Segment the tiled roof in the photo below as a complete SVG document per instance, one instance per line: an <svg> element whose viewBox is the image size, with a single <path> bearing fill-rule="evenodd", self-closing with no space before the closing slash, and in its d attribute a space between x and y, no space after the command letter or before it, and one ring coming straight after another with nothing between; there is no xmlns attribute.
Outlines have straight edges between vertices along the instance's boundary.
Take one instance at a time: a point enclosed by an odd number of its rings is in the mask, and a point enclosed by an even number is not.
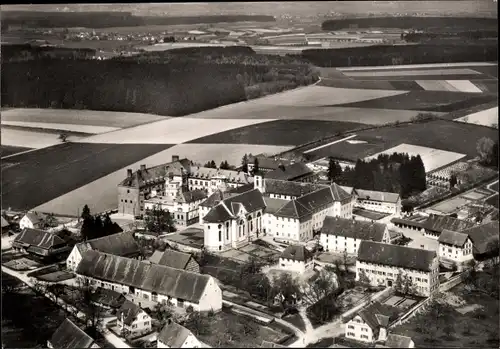
<svg viewBox="0 0 500 349"><path fill-rule="evenodd" d="M343 201L347 200L351 198L351 194L340 186L335 183L334 183L330 186L332 193L333 197L335 201Z"/></svg>
<svg viewBox="0 0 500 349"><path fill-rule="evenodd" d="M309 220L312 215L310 211L295 200L291 200L275 213L274 215L278 217L297 219L302 222Z"/></svg>
<svg viewBox="0 0 500 349"><path fill-rule="evenodd" d="M381 223L373 223L366 221L361 221L330 216L326 216L324 220L322 229L321 230L321 234L347 237L355 239L375 241L378 242L382 242L386 228L386 225Z"/></svg>
<svg viewBox="0 0 500 349"><path fill-rule="evenodd" d="M119 256L135 256L140 254L140 249L131 232L124 232L120 233L114 234L103 237L90 240L80 243L76 245L81 254L88 250L94 250L102 252Z"/></svg>
<svg viewBox="0 0 500 349"><path fill-rule="evenodd" d="M40 222L44 219L44 215L41 214L37 212L27 212L25 216L34 224L36 224Z"/></svg>
<svg viewBox="0 0 500 349"><path fill-rule="evenodd" d="M499 221L493 221L491 222L474 226L468 229L462 231L462 233L467 234L473 243L474 252L478 254L482 254L490 252L496 252L490 250L492 246L487 246L493 242L498 242L499 238Z"/></svg>
<svg viewBox="0 0 500 349"><path fill-rule="evenodd" d="M431 266L433 261L436 256L436 252L432 251L401 246L370 241L362 240L359 246L358 251L357 260L361 262L365 262L403 268L418 270L427 272L431 270Z"/></svg>
<svg viewBox="0 0 500 349"><path fill-rule="evenodd" d="M254 189L254 182L246 184L236 187L237 188L232 188L226 193L233 194L241 194L251 190Z"/></svg>
<svg viewBox="0 0 500 349"><path fill-rule="evenodd" d="M268 197L264 197L264 200L266 204L266 208L265 212L267 213L274 214L286 204L291 200L277 199Z"/></svg>
<svg viewBox="0 0 500 349"><path fill-rule="evenodd" d="M443 243L449 245L461 247L464 245L468 237L468 235L463 233L453 231L445 229L443 229L438 239L439 243Z"/></svg>
<svg viewBox="0 0 500 349"><path fill-rule="evenodd" d="M396 193L384 192L359 189L355 189L355 191L357 195L360 199L376 201L385 202L396 203L400 197L400 195Z"/></svg>
<svg viewBox="0 0 500 349"><path fill-rule="evenodd" d="M377 301L375 301L369 305L357 314L366 322L368 326L374 330L380 327L387 327L391 321L396 319L398 314L398 309L381 303Z"/></svg>
<svg viewBox="0 0 500 349"><path fill-rule="evenodd" d="M283 251L280 257L280 258L293 260L302 262L306 262L312 259L312 254L305 246L299 245L290 245Z"/></svg>
<svg viewBox="0 0 500 349"><path fill-rule="evenodd" d="M128 300L125 300L118 310L117 309L116 318L120 320L123 319L123 323L127 325L131 325L137 317L137 316L142 310L139 306L132 302Z"/></svg>
<svg viewBox="0 0 500 349"><path fill-rule="evenodd" d="M191 258L193 258L191 254L178 251L170 249L167 249L163 252L157 251L156 250L152 257L148 260L155 264L166 266L177 269L185 269ZM159 259L158 258L157 252L160 254Z"/></svg>
<svg viewBox="0 0 500 349"><path fill-rule="evenodd" d="M264 178L265 188L266 193L291 196L295 197L299 197L323 188L327 187L327 185L311 183L294 182L292 181Z"/></svg>
<svg viewBox="0 0 500 349"><path fill-rule="evenodd" d="M213 207L215 206L223 200L232 196L236 196L236 193L227 192L223 192L220 190L216 190L204 201L200 204L200 206L209 207ZM252 188L253 190L253 184L252 186L251 190Z"/></svg>
<svg viewBox="0 0 500 349"><path fill-rule="evenodd" d="M376 221L386 217L390 215L390 213L383 213L375 211L363 209L361 208L353 208L353 215L354 215L366 218L372 220Z"/></svg>
<svg viewBox="0 0 500 349"><path fill-rule="evenodd" d="M267 341L264 340L261 345L261 348L286 348L286 346L278 344L273 342Z"/></svg>
<svg viewBox="0 0 500 349"><path fill-rule="evenodd" d="M241 204L247 212L254 212L260 209L264 209L266 206L262 193L257 189L253 189L247 192L226 198L216 206L211 208L211 209L203 219L205 222L212 223L217 223L226 221L238 214Z"/></svg>
<svg viewBox="0 0 500 349"><path fill-rule="evenodd" d="M179 175L182 173L182 169L189 172L190 165L190 161L185 158L178 161L173 162L156 166L142 170L138 170L132 174L132 176L124 179L119 185L129 187L139 188L143 186L149 182L155 182L164 181L166 177L171 173L174 175Z"/></svg>
<svg viewBox="0 0 500 349"><path fill-rule="evenodd" d="M335 201L330 188L324 188L311 193L305 195L296 199L297 203L298 203L304 207L312 213L321 208L325 208L326 206L331 204Z"/></svg>
<svg viewBox="0 0 500 349"><path fill-rule="evenodd" d="M207 198L207 193L203 190L198 190L200 189L196 190L188 191L184 191L180 192L177 196L177 199L179 203L189 203L198 201Z"/></svg>
<svg viewBox="0 0 500 349"><path fill-rule="evenodd" d="M121 306L126 299L124 295L116 291L100 287L98 287L93 295L93 301L97 303L105 305L113 308L117 308Z"/></svg>
<svg viewBox="0 0 500 349"><path fill-rule="evenodd" d="M225 177L229 183L235 183L244 184L253 183L251 176L242 171L226 170L222 169L218 169L203 167L191 166L191 169L189 177L195 179L203 179L207 180L216 177Z"/></svg>
<svg viewBox="0 0 500 349"><path fill-rule="evenodd" d="M13 242L15 244L32 246L47 250L54 246L65 244L64 240L59 237L53 233L37 229L25 228L15 239Z"/></svg>
<svg viewBox="0 0 500 349"><path fill-rule="evenodd" d="M466 221L447 216L436 215L432 214L421 224L423 228L432 232L440 233L444 229L455 231L461 231L465 229L469 228L475 225L473 222Z"/></svg>
<svg viewBox="0 0 500 349"><path fill-rule="evenodd" d="M190 334L193 333L183 326L173 321L169 321L162 329L158 335L157 339L170 348L181 348Z"/></svg>
<svg viewBox="0 0 500 349"><path fill-rule="evenodd" d="M198 302L201 297L210 278L210 276L153 264L132 259L103 253L95 251L87 251L83 256L82 260L78 265L76 273L82 275L125 285L176 298L180 298L192 302Z"/></svg>
<svg viewBox="0 0 500 349"><path fill-rule="evenodd" d="M218 204L217 206L211 208L209 212L203 217L203 221L207 223L219 223L224 222L229 220L234 217L228 211L222 204Z"/></svg>
<svg viewBox="0 0 500 349"><path fill-rule="evenodd" d="M255 156L250 156L249 155L248 160L250 164L253 164L256 157L258 160L259 168L267 169L272 170L277 169L281 163L282 164L286 166L290 164L290 160L279 159L275 157L269 157L262 155L257 155Z"/></svg>
<svg viewBox="0 0 500 349"><path fill-rule="evenodd" d="M354 190L354 188L353 187L345 186L340 186L341 188L349 194L352 194Z"/></svg>
<svg viewBox="0 0 500 349"><path fill-rule="evenodd" d="M410 348L410 345L412 341L412 337L403 336L390 333L392 334L388 334L385 344L386 347L393 348Z"/></svg>
<svg viewBox="0 0 500 349"><path fill-rule="evenodd" d="M286 180L293 180L312 173L314 172L305 164L300 162L296 162L298 163L291 164L287 166L286 165L275 170L268 172L265 176L265 178L273 179Z"/></svg>
<svg viewBox="0 0 500 349"><path fill-rule="evenodd" d="M7 221L3 216L0 216L1 222L1 228L4 228L9 226L10 225Z"/></svg>
<svg viewBox="0 0 500 349"><path fill-rule="evenodd" d="M85 348L90 348L94 342L94 340L70 320L67 317L56 330L49 341L54 349L62 349Z"/></svg>

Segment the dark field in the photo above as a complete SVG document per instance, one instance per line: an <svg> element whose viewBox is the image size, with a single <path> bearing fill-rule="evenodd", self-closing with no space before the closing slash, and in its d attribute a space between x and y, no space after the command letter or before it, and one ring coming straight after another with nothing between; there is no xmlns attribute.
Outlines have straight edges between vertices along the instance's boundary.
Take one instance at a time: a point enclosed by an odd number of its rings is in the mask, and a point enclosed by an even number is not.
<svg viewBox="0 0 500 349"><path fill-rule="evenodd" d="M441 115L440 114L440 118L450 120L452 120L466 116L480 111L489 109L498 106L498 102L499 101L495 100L487 103L475 105L467 108L462 109L449 113Z"/></svg>
<svg viewBox="0 0 500 349"><path fill-rule="evenodd" d="M345 159L356 160L359 158L363 158L404 143L429 147L466 154L470 157L474 157L477 155L476 144L481 137L488 137L494 140L498 140L498 131L495 129L469 124L445 120L438 120L425 123L407 124L396 126L390 126L357 132L354 139L367 141L369 143L353 144L346 142L340 142L312 152L310 154L317 158L332 156ZM314 145L310 147L311 149L320 145ZM324 142L327 143L331 142L331 140Z"/></svg>
<svg viewBox="0 0 500 349"><path fill-rule="evenodd" d="M3 169L1 186L2 192L2 204L13 209L23 210L30 209L51 200L100 178L149 156L171 147L171 145L161 144L102 144L80 143L65 143L19 155L3 160L2 165L12 165Z"/></svg>
<svg viewBox="0 0 500 349"><path fill-rule="evenodd" d="M385 109L413 110L441 112L451 112L462 109L489 102L498 99L493 95L487 95L457 92L439 91L411 91L407 93L395 96L386 97L359 102L336 105L336 107L374 108Z"/></svg>
<svg viewBox="0 0 500 349"><path fill-rule="evenodd" d="M355 80L365 80L369 81L386 80L395 80L399 81L416 80L460 80L481 79L482 75L474 74L465 74L443 75L438 74L434 75L431 74L427 75L414 75L404 74L396 76L392 75L382 75L382 73L378 73L377 75L371 76L351 76L349 77Z"/></svg>
<svg viewBox="0 0 500 349"><path fill-rule="evenodd" d="M473 84L477 86L482 91L486 93L493 93L497 94L498 92L498 80L494 79L496 80L490 79L492 80L470 80Z"/></svg>
<svg viewBox="0 0 500 349"><path fill-rule="evenodd" d="M76 131L62 130L45 128L37 127L15 126L11 125L3 125L2 127L6 129L37 132L39 133L56 134L58 135L63 133L69 136L89 137L89 136L93 135L92 133L78 132Z"/></svg>
<svg viewBox="0 0 500 349"><path fill-rule="evenodd" d="M499 191L499 182L497 181L496 183L491 186L490 185L490 189L491 189L497 192Z"/></svg>
<svg viewBox="0 0 500 349"><path fill-rule="evenodd" d="M499 206L499 196L500 195L496 194L495 195L491 197L486 200L486 203L491 205L497 208L498 210ZM497 189L498 191L498 188Z"/></svg>
<svg viewBox="0 0 500 349"><path fill-rule="evenodd" d="M193 140L187 143L208 143L253 144L294 145L298 145L338 133L344 132L361 127L367 126L362 124L349 122L312 120L277 120L275 121L267 122L235 129L208 136Z"/></svg>
<svg viewBox="0 0 500 349"><path fill-rule="evenodd" d="M30 148L20 147L4 145L0 145L0 157L2 157L14 154L32 149Z"/></svg>
<svg viewBox="0 0 500 349"><path fill-rule="evenodd" d="M323 86L341 88L366 89L398 90L422 91L424 89L414 81L408 80L409 81L402 80L398 81L396 80L392 81L388 80L354 80L348 79L340 80L326 79L322 79L318 85L319 86Z"/></svg>

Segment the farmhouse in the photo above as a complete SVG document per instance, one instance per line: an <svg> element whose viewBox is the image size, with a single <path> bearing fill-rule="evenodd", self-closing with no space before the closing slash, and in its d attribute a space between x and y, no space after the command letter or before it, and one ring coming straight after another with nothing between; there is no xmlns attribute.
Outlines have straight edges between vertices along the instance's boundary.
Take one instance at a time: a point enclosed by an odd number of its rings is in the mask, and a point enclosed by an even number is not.
<svg viewBox="0 0 500 349"><path fill-rule="evenodd" d="M200 266L193 257L192 254L178 251L170 249L167 249L163 252L159 251L155 251L149 259L150 262L155 264L162 265L177 269L180 269L196 273L200 273Z"/></svg>
<svg viewBox="0 0 500 349"><path fill-rule="evenodd" d="M499 250L499 221L493 221L483 224L474 226L464 230L460 233L467 234L472 242L473 246L473 255L476 260L483 260L491 258L498 258Z"/></svg>
<svg viewBox="0 0 500 349"><path fill-rule="evenodd" d="M70 320L67 317L56 330L50 339L48 340L47 345L48 348L61 349L86 348L100 348L95 342L93 338L88 335Z"/></svg>
<svg viewBox="0 0 500 349"><path fill-rule="evenodd" d="M356 207L372 211L391 214L399 215L401 211L401 198L399 194L395 193L384 192L368 190L355 189L356 201Z"/></svg>
<svg viewBox="0 0 500 349"><path fill-rule="evenodd" d="M22 229L28 228L31 229L39 229L43 228L44 219L45 219L44 215L40 213L36 212L28 212L23 216L19 222L19 228Z"/></svg>
<svg viewBox="0 0 500 349"><path fill-rule="evenodd" d="M316 178L314 171L305 164L301 162L296 162L298 163L293 163L287 166L280 164L278 168L270 172L266 173L266 178L278 180L292 181L305 182L313 182Z"/></svg>
<svg viewBox="0 0 500 349"><path fill-rule="evenodd" d="M113 255L131 258L141 258L141 251L131 232L124 232L122 233L114 234L86 241L75 245L72 250L66 261L67 269L75 271L82 259L85 252L89 250L93 250Z"/></svg>
<svg viewBox="0 0 500 349"><path fill-rule="evenodd" d="M290 161L286 160L287 159L270 158L263 155L258 155L254 156L248 156L248 173L252 173L254 169L255 160L259 161L258 162L258 166L259 172L266 173L279 169L280 165L286 166L290 165Z"/></svg>
<svg viewBox="0 0 500 349"><path fill-rule="evenodd" d="M461 264L470 260L474 258L473 255L473 244L468 235L463 233L453 231L444 229L441 233L438 239L439 245L439 249L438 253L441 262L444 262Z"/></svg>
<svg viewBox="0 0 500 349"><path fill-rule="evenodd" d="M118 310L116 314L117 320L117 325L121 332L130 334L147 333L151 331L152 325L152 320L150 316L136 304L128 300L125 300Z"/></svg>
<svg viewBox="0 0 500 349"><path fill-rule="evenodd" d="M48 260L59 257L70 250L70 248L62 238L53 233L37 229L24 228L18 236L14 240L12 244L13 249L33 256L44 260Z"/></svg>
<svg viewBox="0 0 500 349"><path fill-rule="evenodd" d="M111 255L89 249L84 255L76 270L77 277L89 280L91 285L106 288L127 294L131 294L138 298L158 302L167 301L180 308L184 308L191 305L195 311L207 311L212 310L217 311L222 308L222 291L211 276L194 273L124 257Z"/></svg>
<svg viewBox="0 0 500 349"><path fill-rule="evenodd" d="M301 245L290 245L283 251L279 259L279 266L283 269L289 271L296 272L302 274L313 269L314 265L313 259L313 255L305 246Z"/></svg>
<svg viewBox="0 0 500 349"><path fill-rule="evenodd" d="M134 173L131 168L127 170L127 176L118 186L118 213L129 214L139 217L145 213L145 201L158 196L164 199L168 198L175 203L178 199L184 218L178 219L189 223L192 219L193 206L199 205L199 193L185 196L184 192L203 190L208 196L220 186L225 184L229 187L235 188L252 182L252 178L243 172L237 171L215 169L195 166L187 159L179 159L179 156L174 155L170 163L148 168L144 164ZM180 208L174 207L175 210Z"/></svg>
<svg viewBox="0 0 500 349"><path fill-rule="evenodd" d="M428 296L439 289L439 261L435 251L431 251L369 241L361 241L358 251L356 266L356 280L359 280L360 275L364 274L373 286L379 285L396 286L395 283L399 274L408 277L414 287L411 291L419 295Z"/></svg>
<svg viewBox="0 0 500 349"><path fill-rule="evenodd" d="M360 221L338 217L327 216L324 220L320 236L320 243L326 251L345 252L351 254L357 254L360 242L364 240L379 242L389 244L391 239L387 226L385 224Z"/></svg>
<svg viewBox="0 0 500 349"><path fill-rule="evenodd" d="M201 348L202 346L200 342L194 335L192 332L183 326L169 319L158 335L157 342L157 348Z"/></svg>
<svg viewBox="0 0 500 349"><path fill-rule="evenodd" d="M345 330L346 338L348 338L363 342L371 343L377 341L385 341L387 337L387 330L390 323L397 318L398 310L391 306L375 301L365 308L359 311L350 321L346 323Z"/></svg>
<svg viewBox="0 0 500 349"><path fill-rule="evenodd" d="M426 220L422 222L422 227L424 231L424 236L432 238L438 239L442 231L446 229L459 232L476 225L472 222L466 221L447 216L442 216L431 214Z"/></svg>

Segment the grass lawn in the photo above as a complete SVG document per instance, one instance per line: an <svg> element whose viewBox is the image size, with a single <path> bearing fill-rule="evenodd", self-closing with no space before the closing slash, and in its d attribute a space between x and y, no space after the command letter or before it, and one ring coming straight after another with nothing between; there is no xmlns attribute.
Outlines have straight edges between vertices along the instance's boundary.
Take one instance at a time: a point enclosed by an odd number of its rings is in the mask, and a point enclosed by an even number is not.
<svg viewBox="0 0 500 349"><path fill-rule="evenodd" d="M170 145L160 144L98 144L76 143L65 143L8 158L3 163L16 163L16 165L7 168L2 171L2 178L3 206L19 210L30 209L51 200L109 174L139 160L170 147Z"/></svg>
<svg viewBox="0 0 500 349"><path fill-rule="evenodd" d="M461 306L450 306L446 307L440 313L442 317L446 313L453 320L446 322L452 327L450 330L450 336L446 336L445 325L436 326L436 320L428 312L417 315L406 323L393 329L393 333L412 337L417 347L457 347L498 348L499 344L499 335L498 331L499 315L498 311L499 307L499 300L484 294L467 291L462 284L449 291L451 295L445 295L445 299L454 298L458 296L464 300L466 304ZM425 327L429 332L424 334Z"/></svg>
<svg viewBox="0 0 500 349"><path fill-rule="evenodd" d="M0 145L0 156L3 157L7 156L21 152L26 151L31 149L32 148L22 147L13 146L5 145Z"/></svg>
<svg viewBox="0 0 500 349"><path fill-rule="evenodd" d="M486 200L486 203L493 206L497 208L499 208L499 196L500 195L496 194Z"/></svg>

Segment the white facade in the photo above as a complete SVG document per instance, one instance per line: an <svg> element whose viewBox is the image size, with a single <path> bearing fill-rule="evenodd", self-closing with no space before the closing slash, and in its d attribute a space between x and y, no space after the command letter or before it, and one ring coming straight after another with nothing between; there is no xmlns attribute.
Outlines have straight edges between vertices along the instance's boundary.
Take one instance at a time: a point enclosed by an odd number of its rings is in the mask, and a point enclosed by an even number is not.
<svg viewBox="0 0 500 349"><path fill-rule="evenodd" d="M458 263L463 263L468 261L474 259L473 254L473 244L469 237L466 241L463 247L454 246L447 244L439 243L439 249L438 253L440 258L446 259Z"/></svg>
<svg viewBox="0 0 500 349"><path fill-rule="evenodd" d="M320 243L324 248L326 252L338 252L352 254L357 254L358 249L362 239L358 239L354 238L321 233L320 236ZM387 226L384 232L382 241L376 241L378 242L382 242L390 244L390 236Z"/></svg>
<svg viewBox="0 0 500 349"><path fill-rule="evenodd" d="M302 274L313 269L314 265L312 258L308 261L306 262L283 258L279 257L279 268L288 271L296 272L297 273Z"/></svg>
<svg viewBox="0 0 500 349"><path fill-rule="evenodd" d="M393 214L398 215L401 213L401 197L395 203L383 201L368 200L359 198L357 198L356 207L362 208L368 210L383 213Z"/></svg>
<svg viewBox="0 0 500 349"><path fill-rule="evenodd" d="M375 341L379 339L379 336L383 338L386 332L386 329L380 327L379 331L375 331L363 320L361 316L357 315L354 318L345 324L345 332L346 338L348 338L363 342L370 343Z"/></svg>
<svg viewBox="0 0 500 349"><path fill-rule="evenodd" d="M191 333L190 333L181 345L175 348L201 348L203 347L198 339ZM172 348L159 340L157 342L157 348Z"/></svg>
<svg viewBox="0 0 500 349"><path fill-rule="evenodd" d="M82 259L82 256L79 250L76 245L75 245L72 250L67 259L66 260L66 265L68 270L74 271L77 269L78 265Z"/></svg>
<svg viewBox="0 0 500 349"><path fill-rule="evenodd" d="M356 281L358 281L361 272L364 272L370 281L372 286L376 286L381 285L394 287L398 275L400 272L403 278L406 274L409 277L413 284L417 293L424 296L428 296L439 289L439 263L436 257L431 268L432 272L427 272L410 269L395 267L387 265L361 262L357 259L356 264Z"/></svg>
<svg viewBox="0 0 500 349"><path fill-rule="evenodd" d="M19 222L19 228L22 230L26 228L33 229L39 228L40 224L33 224L33 222L29 219L27 215L24 215Z"/></svg>
<svg viewBox="0 0 500 349"><path fill-rule="evenodd" d="M117 317L117 325L120 329L124 329L132 333L141 333L150 332L152 328L152 320L150 316L144 311L140 311L132 323L127 325L127 324L122 323L122 319L119 317Z"/></svg>

